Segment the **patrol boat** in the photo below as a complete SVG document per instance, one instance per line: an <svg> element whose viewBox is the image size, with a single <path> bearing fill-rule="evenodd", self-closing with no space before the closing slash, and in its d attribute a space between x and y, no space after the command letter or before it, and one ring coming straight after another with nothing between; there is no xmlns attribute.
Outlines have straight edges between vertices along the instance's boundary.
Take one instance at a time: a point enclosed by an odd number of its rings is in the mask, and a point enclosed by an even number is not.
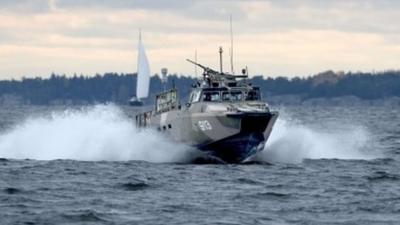
<svg viewBox="0 0 400 225"><path fill-rule="evenodd" d="M248 74L246 69L242 70L241 76L222 72L222 48L220 48L220 63L221 71L217 71L188 59L188 61L203 69L203 80L194 85L188 101L185 105L181 105L179 100L178 91L175 87L156 96L155 107L153 111L140 114L136 116L136 122L139 127L153 127L170 136L173 140L187 144L196 148L210 156L227 163L239 163L248 160L258 152L263 150L278 116L278 112L270 110L268 104L261 100L260 88L252 85L247 80Z"/></svg>

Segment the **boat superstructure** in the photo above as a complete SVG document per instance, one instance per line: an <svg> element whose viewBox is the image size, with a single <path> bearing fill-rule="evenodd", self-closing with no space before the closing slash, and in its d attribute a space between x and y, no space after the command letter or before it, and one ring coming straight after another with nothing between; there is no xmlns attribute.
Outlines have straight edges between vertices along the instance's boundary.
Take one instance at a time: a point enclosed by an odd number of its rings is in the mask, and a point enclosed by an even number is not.
<svg viewBox="0 0 400 225"><path fill-rule="evenodd" d="M247 71L243 70L241 76L222 72L222 49L220 49L221 59L221 68L219 72L190 60L187 60L203 69L203 79L192 86L193 88L188 102L181 106L177 89L173 88L156 96L155 110L137 115L136 122L139 127L153 127L170 136L173 140L191 145L204 152L225 162L232 163L242 162L264 149L267 140L279 113L270 111L268 104L261 99L260 88L252 85L247 81Z"/></svg>

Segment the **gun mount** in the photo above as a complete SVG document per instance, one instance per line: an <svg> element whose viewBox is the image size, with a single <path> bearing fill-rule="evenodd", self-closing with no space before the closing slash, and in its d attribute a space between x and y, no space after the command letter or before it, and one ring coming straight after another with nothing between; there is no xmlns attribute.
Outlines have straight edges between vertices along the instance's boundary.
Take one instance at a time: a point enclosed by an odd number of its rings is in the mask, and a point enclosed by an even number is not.
<svg viewBox="0 0 400 225"><path fill-rule="evenodd" d="M207 82L209 86L215 87L222 86L237 86L232 84L237 83L236 79L241 78L248 78L248 75L237 75L221 72L219 72L215 70L198 63L191 60L189 59L185 59L189 62L203 69L203 79Z"/></svg>

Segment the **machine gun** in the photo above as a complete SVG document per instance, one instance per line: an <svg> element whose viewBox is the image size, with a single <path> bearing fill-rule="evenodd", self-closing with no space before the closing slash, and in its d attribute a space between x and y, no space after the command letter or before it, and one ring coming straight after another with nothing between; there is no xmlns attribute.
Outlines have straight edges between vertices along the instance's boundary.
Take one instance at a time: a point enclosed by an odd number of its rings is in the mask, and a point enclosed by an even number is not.
<svg viewBox="0 0 400 225"><path fill-rule="evenodd" d="M249 76L245 75L236 75L219 72L208 67L202 65L189 59L185 59L189 62L197 66L198 66L204 70L203 74L204 78L208 78L215 81L221 81L225 79L228 80L234 80L237 78L246 78Z"/></svg>
<svg viewBox="0 0 400 225"><path fill-rule="evenodd" d="M216 75L221 74L215 70L212 69L208 67L204 66L189 59L185 59L189 62L197 66L198 66L204 70L203 75L206 75L209 74L207 75L214 74Z"/></svg>

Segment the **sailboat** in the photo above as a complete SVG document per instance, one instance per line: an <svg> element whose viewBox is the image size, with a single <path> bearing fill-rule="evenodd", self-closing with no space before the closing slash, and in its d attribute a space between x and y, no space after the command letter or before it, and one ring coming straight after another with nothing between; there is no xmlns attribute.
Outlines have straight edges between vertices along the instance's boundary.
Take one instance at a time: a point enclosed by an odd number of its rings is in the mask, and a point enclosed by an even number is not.
<svg viewBox="0 0 400 225"><path fill-rule="evenodd" d="M143 103L143 99L147 98L149 93L150 77L150 72L149 63L146 54L144 46L141 39L141 32L139 31L138 53L137 77L136 88L136 96L133 96L129 101L129 105L134 106L141 106L145 103Z"/></svg>

